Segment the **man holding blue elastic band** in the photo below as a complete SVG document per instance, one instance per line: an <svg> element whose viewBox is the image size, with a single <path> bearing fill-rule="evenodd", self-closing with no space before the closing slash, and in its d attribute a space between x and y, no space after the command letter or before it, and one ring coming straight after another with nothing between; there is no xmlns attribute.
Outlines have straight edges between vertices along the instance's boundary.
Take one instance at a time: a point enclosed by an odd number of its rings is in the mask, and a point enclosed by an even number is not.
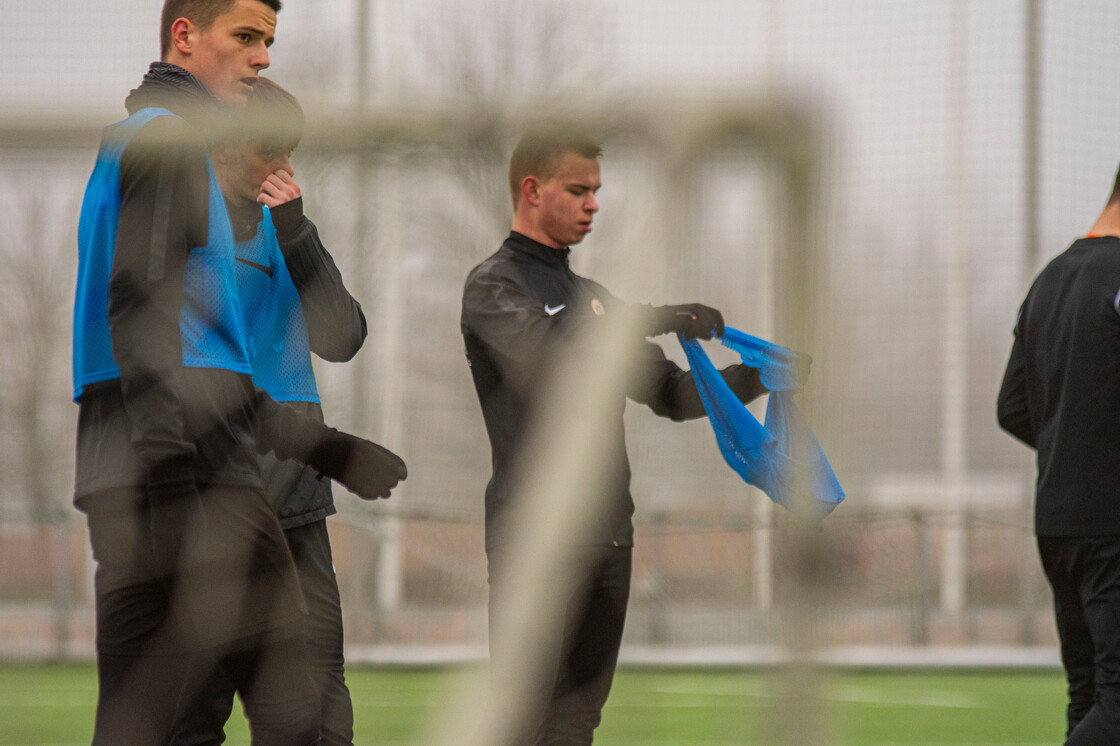
<svg viewBox="0 0 1120 746"><path fill-rule="evenodd" d="M519 512L533 498L518 487L526 472L535 467L529 442L553 392L549 373L577 355L579 349L614 320L637 314L646 337L678 332L688 339L717 337L724 329L720 311L697 303L655 307L627 304L593 280L576 274L569 265L570 250L589 233L599 206L601 144L587 133L548 123L528 129L510 159L509 184L513 207L512 229L498 250L471 271L464 285L461 322L467 357L491 445L493 473L485 492L485 534L489 587L489 644L492 674L500 689L525 662L522 652L514 649L517 632L506 620L526 591L511 579L522 560L513 550L522 531ZM590 744L609 693L620 648L630 590L634 511L623 419L627 398L646 405L656 414L678 421L705 416L694 378L668 358L656 343L636 339L635 359L624 390L618 391L601 423L603 474L596 486L595 514L582 522L581 532L564 537L562 567L552 568L556 578L575 567L576 587L561 605L563 624L550 627L538 618L528 621L543 663L531 668L514 701L498 703L514 713L496 742L508 746ZM734 393L745 402L765 393L758 370L737 363L720 372ZM552 435L542 438L546 454L565 446ZM550 423L549 433L564 432L563 423ZM594 377L594 365L582 372Z"/></svg>

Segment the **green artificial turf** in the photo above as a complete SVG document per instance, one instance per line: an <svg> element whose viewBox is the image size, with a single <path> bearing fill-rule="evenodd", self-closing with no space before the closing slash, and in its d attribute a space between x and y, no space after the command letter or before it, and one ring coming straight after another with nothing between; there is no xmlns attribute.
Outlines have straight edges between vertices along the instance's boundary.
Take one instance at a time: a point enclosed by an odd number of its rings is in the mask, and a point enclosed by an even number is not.
<svg viewBox="0 0 1120 746"><path fill-rule="evenodd" d="M595 742L621 745L638 744L781 744L793 734L812 734L812 740L832 744L1043 744L1061 742L1064 731L1064 681L1060 672L992 672L972 673L908 672L829 673L812 680L812 705L802 706L788 694L797 685L781 672L620 669ZM434 727L452 704L484 684L485 678L475 671L389 669L352 666L347 673L355 708L356 744L420 744L431 741ZM91 665L0 665L0 746L89 744L96 696L96 674ZM227 729L229 745L248 745L248 729L238 706Z"/></svg>

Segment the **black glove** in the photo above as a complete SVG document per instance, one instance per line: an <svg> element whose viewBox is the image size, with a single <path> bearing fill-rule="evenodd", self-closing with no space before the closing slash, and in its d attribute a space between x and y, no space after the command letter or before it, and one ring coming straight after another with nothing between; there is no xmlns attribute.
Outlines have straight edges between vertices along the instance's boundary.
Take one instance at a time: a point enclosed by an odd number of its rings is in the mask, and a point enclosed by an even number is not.
<svg viewBox="0 0 1120 746"><path fill-rule="evenodd" d="M650 321L647 329L650 336L671 333L679 333L686 339L710 339L714 336L722 336L724 331L724 321L721 313L716 309L697 303L650 307Z"/></svg>
<svg viewBox="0 0 1120 746"><path fill-rule="evenodd" d="M369 500L389 497L392 489L407 476L407 468L402 459L390 451L372 442L331 428L326 436L319 442L308 456L306 463L349 489L360 497Z"/></svg>

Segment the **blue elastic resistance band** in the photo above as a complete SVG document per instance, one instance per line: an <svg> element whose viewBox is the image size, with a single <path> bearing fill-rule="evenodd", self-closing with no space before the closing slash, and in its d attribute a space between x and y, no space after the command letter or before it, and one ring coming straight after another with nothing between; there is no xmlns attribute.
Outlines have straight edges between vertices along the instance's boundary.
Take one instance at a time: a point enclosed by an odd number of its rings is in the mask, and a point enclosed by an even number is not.
<svg viewBox="0 0 1120 746"><path fill-rule="evenodd" d="M748 483L759 487L774 501L817 526L846 497L817 439L793 398L798 382L795 353L788 349L726 326L721 343L738 354L744 364L760 370L762 383L770 392L764 426L760 423L730 389L698 342L678 336L688 358L692 372L723 458ZM798 496L794 491L800 483L808 494Z"/></svg>

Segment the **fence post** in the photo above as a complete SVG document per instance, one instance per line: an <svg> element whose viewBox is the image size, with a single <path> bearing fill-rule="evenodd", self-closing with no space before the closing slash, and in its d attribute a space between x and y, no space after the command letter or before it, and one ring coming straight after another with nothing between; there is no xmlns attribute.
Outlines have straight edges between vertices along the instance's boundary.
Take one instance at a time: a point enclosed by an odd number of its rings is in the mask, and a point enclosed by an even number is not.
<svg viewBox="0 0 1120 746"><path fill-rule="evenodd" d="M53 511L49 520L49 525L54 538L55 551L54 604L54 636L55 644L54 659L63 662L69 658L71 637L71 614L73 606L71 595L73 586L70 569L68 522L62 511Z"/></svg>
<svg viewBox="0 0 1120 746"><path fill-rule="evenodd" d="M917 537L918 554L917 558L919 579L918 596L918 608L913 620L911 632L913 644L924 646L929 643L929 618L931 606L928 601L928 596L933 583L931 568L932 561L930 548L929 531L924 512L920 509L914 509L911 514L911 519L914 523Z"/></svg>

